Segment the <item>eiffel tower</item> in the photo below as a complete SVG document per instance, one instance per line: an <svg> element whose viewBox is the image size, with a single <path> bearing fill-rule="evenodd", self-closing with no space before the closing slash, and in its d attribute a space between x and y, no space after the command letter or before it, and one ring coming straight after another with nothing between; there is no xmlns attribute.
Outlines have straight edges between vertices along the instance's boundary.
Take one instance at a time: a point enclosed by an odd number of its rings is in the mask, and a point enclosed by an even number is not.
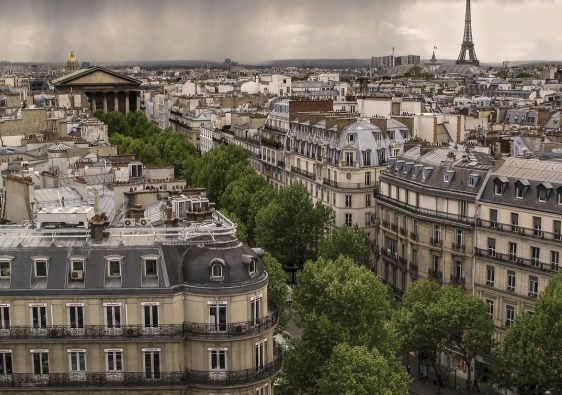
<svg viewBox="0 0 562 395"><path fill-rule="evenodd" d="M479 66L480 62L478 60L476 56L472 35L471 20L471 5L470 0L466 0L466 10L465 21L464 36L462 44L460 53L456 64L463 64L470 65ZM467 61L466 57L467 51L469 59Z"/></svg>

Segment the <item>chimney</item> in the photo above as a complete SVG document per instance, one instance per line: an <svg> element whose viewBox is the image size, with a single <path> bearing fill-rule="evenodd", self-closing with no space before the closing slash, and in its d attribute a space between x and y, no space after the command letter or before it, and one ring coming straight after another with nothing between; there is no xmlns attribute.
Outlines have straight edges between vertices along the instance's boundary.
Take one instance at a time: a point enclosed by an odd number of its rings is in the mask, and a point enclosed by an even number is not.
<svg viewBox="0 0 562 395"><path fill-rule="evenodd" d="M105 213L96 214L92 217L91 222L91 237L95 243L101 243L104 239L109 237L109 232L105 230L109 224L109 220Z"/></svg>

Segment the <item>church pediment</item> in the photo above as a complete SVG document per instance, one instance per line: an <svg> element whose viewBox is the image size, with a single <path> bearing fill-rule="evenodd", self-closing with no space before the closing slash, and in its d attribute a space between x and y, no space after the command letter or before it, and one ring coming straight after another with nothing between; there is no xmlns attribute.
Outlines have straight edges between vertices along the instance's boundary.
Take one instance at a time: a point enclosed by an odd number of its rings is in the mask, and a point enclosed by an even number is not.
<svg viewBox="0 0 562 395"><path fill-rule="evenodd" d="M140 81L100 67L92 67L94 68L82 69L67 75L59 78L54 81L55 85L62 86L104 85L132 85L136 86L140 85Z"/></svg>

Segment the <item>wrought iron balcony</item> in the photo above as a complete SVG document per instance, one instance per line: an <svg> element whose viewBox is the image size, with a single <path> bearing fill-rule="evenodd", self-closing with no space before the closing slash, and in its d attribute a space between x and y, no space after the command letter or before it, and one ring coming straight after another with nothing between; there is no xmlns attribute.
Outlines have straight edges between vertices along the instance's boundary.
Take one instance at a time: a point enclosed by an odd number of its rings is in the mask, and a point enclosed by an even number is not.
<svg viewBox="0 0 562 395"><path fill-rule="evenodd" d="M374 195L376 200L392 207L403 209L423 217L432 217L432 220L443 220L465 224L474 224L474 217L459 215L441 211L418 207L381 194L379 190L375 190Z"/></svg>
<svg viewBox="0 0 562 395"><path fill-rule="evenodd" d="M441 271L437 271L432 269L429 269L428 275L429 273L429 278L440 281L442 281L443 275Z"/></svg>
<svg viewBox="0 0 562 395"><path fill-rule="evenodd" d="M59 373L41 374L17 373L0 376L0 390L4 388L25 388L29 389L36 388L89 388L93 387L116 388L146 387L179 386L201 385L206 386L243 385L259 381L273 376L278 373L282 365L282 355L277 352L273 361L260 367L242 370L218 371L209 371L189 370L178 372L128 372L94 373L87 372L73 373Z"/></svg>
<svg viewBox="0 0 562 395"><path fill-rule="evenodd" d="M297 167L292 166L291 169L292 172L295 173L302 175L313 180L317 179L316 178L315 174L299 168Z"/></svg>
<svg viewBox="0 0 562 395"><path fill-rule="evenodd" d="M478 225L487 228L510 233L514 233L520 235L545 240L558 241L562 241L562 234L560 231L550 232L544 231L541 227L533 228L527 228L519 226L517 223L507 224L500 223L496 221L491 221L479 219L478 221Z"/></svg>
<svg viewBox="0 0 562 395"><path fill-rule="evenodd" d="M407 236L408 232L407 233L407 228L401 227L400 227L399 231L401 232L399 233L405 237Z"/></svg>
<svg viewBox="0 0 562 395"><path fill-rule="evenodd" d="M460 252L465 252L465 245L461 243L453 242L452 245L453 250Z"/></svg>
<svg viewBox="0 0 562 395"><path fill-rule="evenodd" d="M430 238L430 245L441 248L442 246L442 240L437 238Z"/></svg>
<svg viewBox="0 0 562 395"><path fill-rule="evenodd" d="M452 285L463 286L464 286L465 282L465 278L463 277L459 277L455 275L451 274L450 277L450 282Z"/></svg>
<svg viewBox="0 0 562 395"><path fill-rule="evenodd" d="M410 238L415 241L418 241L419 236L417 232L410 232Z"/></svg>
<svg viewBox="0 0 562 395"><path fill-rule="evenodd" d="M382 223L383 227L389 229L390 227L390 221L386 220L383 220Z"/></svg>
<svg viewBox="0 0 562 395"><path fill-rule="evenodd" d="M391 226L391 230L395 232L399 231L398 230L398 225L394 223L392 223Z"/></svg>
<svg viewBox="0 0 562 395"><path fill-rule="evenodd" d="M475 254L476 256L485 258L489 260L498 261L505 263L512 264L544 272L556 272L559 270L559 266L539 261L535 259L528 259L519 257L515 254L505 254L499 253L494 250L483 249L475 247Z"/></svg>
<svg viewBox="0 0 562 395"><path fill-rule="evenodd" d="M16 339L66 339L74 341L93 339L121 339L126 340L164 338L172 338L181 339L195 337L218 338L230 338L244 336L262 332L274 327L278 322L278 314L274 311L268 315L252 321L218 324L187 322L180 324L160 325L156 327L145 327L141 325L126 325L116 328L109 328L105 326L87 325L81 328L73 328L69 326L49 326L42 328L36 328L29 326L14 326L4 329L0 329L0 342L8 341L12 342Z"/></svg>
<svg viewBox="0 0 562 395"><path fill-rule="evenodd" d="M355 183L339 182L332 180L331 180L324 178L323 180L323 184L334 188L345 189L360 189L371 188L373 184L369 183Z"/></svg>

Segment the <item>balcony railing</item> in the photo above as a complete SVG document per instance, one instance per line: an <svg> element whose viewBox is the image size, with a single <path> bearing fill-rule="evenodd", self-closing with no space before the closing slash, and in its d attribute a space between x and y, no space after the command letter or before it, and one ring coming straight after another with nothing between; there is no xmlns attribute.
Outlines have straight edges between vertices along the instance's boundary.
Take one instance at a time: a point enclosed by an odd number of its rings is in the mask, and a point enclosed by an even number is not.
<svg viewBox="0 0 562 395"><path fill-rule="evenodd" d="M382 223L383 227L389 229L390 229L390 221L386 220L383 220Z"/></svg>
<svg viewBox="0 0 562 395"><path fill-rule="evenodd" d="M545 272L556 272L559 270L559 266L555 264L544 263L534 259L528 259L519 257L515 254L503 254L499 253L494 250L488 250L475 247L475 255L481 257L502 262L516 265L538 270Z"/></svg>
<svg viewBox="0 0 562 395"><path fill-rule="evenodd" d="M353 183L339 182L331 180L324 178L323 180L323 184L334 188L345 189L361 189L372 188L372 187L371 183Z"/></svg>
<svg viewBox="0 0 562 395"><path fill-rule="evenodd" d="M547 240L558 241L562 241L562 234L559 232L549 232L545 231L541 228L528 228L522 227L517 224L508 224L500 223L496 221L491 221L478 219L478 225L484 227L510 233Z"/></svg>
<svg viewBox="0 0 562 395"><path fill-rule="evenodd" d="M464 216L453 214L446 212L423 208L418 207L407 203L401 202L397 200L381 194L376 189L375 194L375 198L382 202L389 204L395 207L401 208L415 214L422 216L429 216L438 219L446 220L454 222L458 222L466 224L474 224L474 217Z"/></svg>
<svg viewBox="0 0 562 395"><path fill-rule="evenodd" d="M430 238L430 245L441 248L442 246L442 240L437 238Z"/></svg>
<svg viewBox="0 0 562 395"><path fill-rule="evenodd" d="M279 352L272 362L256 368L241 370L219 371L207 371L189 370L178 372L154 372L150 373L144 372L80 373L60 373L40 374L18 373L0 376L0 388L34 388L49 387L53 388L60 387L76 388L91 387L121 388L203 385L215 386L220 385L241 385L256 382L272 376L278 373L282 365L282 357Z"/></svg>
<svg viewBox="0 0 562 395"><path fill-rule="evenodd" d="M295 173L302 175L309 178L313 180L317 179L316 178L315 174L299 168L297 167L293 167L292 165L291 170L294 174Z"/></svg>
<svg viewBox="0 0 562 395"><path fill-rule="evenodd" d="M400 227L400 234L406 237L408 233L406 228L402 227Z"/></svg>
<svg viewBox="0 0 562 395"><path fill-rule="evenodd" d="M214 325L205 323L185 322L181 324L160 325L156 327L145 327L141 325L125 325L118 328L109 328L105 326L86 325L82 328L73 328L69 326L48 326L44 328L36 328L28 326L14 326L4 329L0 329L0 341L13 341L17 339L65 339L76 341L83 339L100 339L100 338L129 340L159 338L175 338L179 339L195 337L224 338L239 337L261 332L274 327L278 321L278 316L275 311L268 315L252 321L218 324Z"/></svg>
<svg viewBox="0 0 562 395"><path fill-rule="evenodd" d="M464 286L465 282L465 278L463 277L459 277L455 275L451 274L450 277L450 283L454 285L463 286Z"/></svg>
<svg viewBox="0 0 562 395"><path fill-rule="evenodd" d="M410 232L410 238L413 240L418 241L419 236L417 232Z"/></svg>
<svg viewBox="0 0 562 395"><path fill-rule="evenodd" d="M452 249L459 252L465 252L465 245L462 243L453 242L452 245Z"/></svg>
<svg viewBox="0 0 562 395"><path fill-rule="evenodd" d="M441 271L437 271L432 269L429 269L428 273L429 277L430 278L435 280L442 281L443 276Z"/></svg>

